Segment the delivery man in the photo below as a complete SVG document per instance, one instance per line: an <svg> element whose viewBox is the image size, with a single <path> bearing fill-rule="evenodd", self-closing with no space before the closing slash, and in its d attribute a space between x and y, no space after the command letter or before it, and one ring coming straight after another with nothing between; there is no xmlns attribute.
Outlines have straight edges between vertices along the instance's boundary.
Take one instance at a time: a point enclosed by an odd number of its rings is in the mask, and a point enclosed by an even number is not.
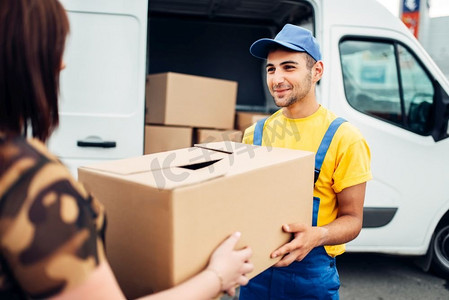
<svg viewBox="0 0 449 300"><path fill-rule="evenodd" d="M264 38L256 41L250 48L250 53L255 57L266 60L267 85L275 103L280 109L268 118L260 121L246 130L243 139L243 143L304 150L316 152L313 216L313 224L287 224L282 227L284 231L292 234L292 240L274 251L270 256L281 259L275 266L265 271L251 280L247 286L241 288L240 299L339 299L339 290L340 284L335 262L335 257L345 251L345 243L356 238L362 228L363 210L366 182L372 178L370 167L370 149L359 130L318 103L315 94L315 86L322 76L324 68L318 43L309 30L287 23L274 39ZM280 189L289 187L279 185Z"/></svg>

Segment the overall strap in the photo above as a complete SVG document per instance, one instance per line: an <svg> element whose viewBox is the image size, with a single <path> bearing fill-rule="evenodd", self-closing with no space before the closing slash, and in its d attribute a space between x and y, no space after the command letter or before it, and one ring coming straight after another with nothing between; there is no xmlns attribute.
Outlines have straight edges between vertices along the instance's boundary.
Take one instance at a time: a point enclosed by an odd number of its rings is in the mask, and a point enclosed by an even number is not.
<svg viewBox="0 0 449 300"><path fill-rule="evenodd" d="M255 126L253 137L253 145L256 145L261 146L262 144L263 131L265 122L267 119L268 118L265 118L258 120Z"/></svg>
<svg viewBox="0 0 449 300"><path fill-rule="evenodd" d="M342 123L346 122L346 120L340 117L338 117L331 123L324 136L319 147L315 157L315 169L314 184L317 181L319 176L322 165L328 149L337 130Z"/></svg>

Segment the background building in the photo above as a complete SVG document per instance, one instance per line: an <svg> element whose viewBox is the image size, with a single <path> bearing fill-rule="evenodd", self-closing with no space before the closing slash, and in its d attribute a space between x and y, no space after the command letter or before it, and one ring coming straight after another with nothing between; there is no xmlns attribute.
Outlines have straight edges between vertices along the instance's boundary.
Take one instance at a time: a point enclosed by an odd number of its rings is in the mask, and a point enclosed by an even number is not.
<svg viewBox="0 0 449 300"><path fill-rule="evenodd" d="M420 40L433 59L440 68L447 78L449 79L449 16L430 18L429 24L426 31L422 33L427 37L424 41Z"/></svg>

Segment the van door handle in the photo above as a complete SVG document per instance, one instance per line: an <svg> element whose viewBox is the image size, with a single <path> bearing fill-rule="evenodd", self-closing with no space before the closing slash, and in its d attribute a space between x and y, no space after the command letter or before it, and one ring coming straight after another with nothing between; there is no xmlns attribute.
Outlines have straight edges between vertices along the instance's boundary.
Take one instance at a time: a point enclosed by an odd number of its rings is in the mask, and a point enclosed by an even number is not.
<svg viewBox="0 0 449 300"><path fill-rule="evenodd" d="M108 148L115 148L116 146L116 142L114 141L103 141L101 138L93 136L89 136L84 140L78 140L77 142L77 146L80 147L89 147Z"/></svg>

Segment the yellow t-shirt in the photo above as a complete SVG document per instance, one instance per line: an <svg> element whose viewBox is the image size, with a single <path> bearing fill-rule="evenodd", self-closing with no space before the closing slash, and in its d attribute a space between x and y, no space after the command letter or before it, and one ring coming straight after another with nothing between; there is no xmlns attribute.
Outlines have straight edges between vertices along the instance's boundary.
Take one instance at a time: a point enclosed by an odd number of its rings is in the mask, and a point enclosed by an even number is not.
<svg viewBox="0 0 449 300"><path fill-rule="evenodd" d="M324 160L319 177L314 189L314 196L320 198L320 202L317 225L322 227L336 219L338 210L336 194L347 188L367 181L372 178L370 167L370 150L360 131L348 122L344 122L336 132ZM323 137L330 124L338 116L321 106L315 113L305 118L295 119L290 119L284 116L280 109L265 121L262 142L262 146L268 146L303 150L316 153ZM340 245L325 246L327 253L331 256L342 254L345 250L345 244ZM249 144L253 143L254 124L244 131L243 143Z"/></svg>

